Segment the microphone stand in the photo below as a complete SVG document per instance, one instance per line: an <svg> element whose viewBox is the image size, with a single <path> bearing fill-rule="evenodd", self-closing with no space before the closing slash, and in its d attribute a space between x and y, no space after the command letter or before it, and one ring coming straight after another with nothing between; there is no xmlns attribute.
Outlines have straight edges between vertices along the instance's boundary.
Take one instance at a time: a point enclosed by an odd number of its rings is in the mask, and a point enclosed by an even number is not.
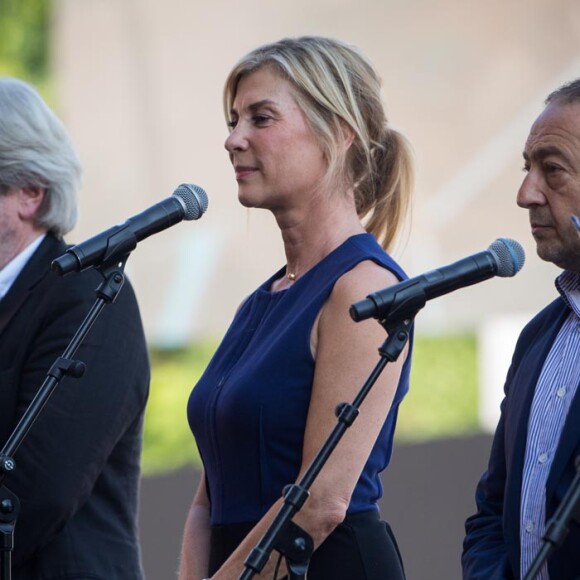
<svg viewBox="0 0 580 580"><path fill-rule="evenodd" d="M273 548L285 557L289 580L305 580L310 558L314 550L313 540L307 532L290 520L301 508L309 497L309 489L346 431L355 421L359 413L359 408L388 362L395 362L408 342L413 321L417 313L426 303L426 292L411 288L402 290L394 300L389 312L389 318L377 320L388 333L388 337L379 349L380 359L351 404L343 402L337 405L335 412L338 422L316 455L305 473L299 482L285 487L283 495L284 502L266 531L258 543L251 551L244 562L244 570L238 580L249 580L262 571L267 562Z"/></svg>
<svg viewBox="0 0 580 580"><path fill-rule="evenodd" d="M7 475L14 472L16 465L13 456L16 452L62 378L66 376L79 379L85 372L85 364L72 358L88 333L101 312L106 305L114 302L124 283L124 267L129 256L128 252L119 259L113 258L96 268L105 278L95 291L98 297L62 355L54 363L49 370L45 380L0 452L0 580L11 580L12 551L14 546L14 530L20 507L19 498L3 484Z"/></svg>
<svg viewBox="0 0 580 580"><path fill-rule="evenodd" d="M534 580L538 575L549 557L556 549L560 547L569 531L568 526L572 518L580 524L580 455L576 457L575 464L576 474L569 488L553 516L547 525L546 530L543 536L543 543L526 574L524 580Z"/></svg>

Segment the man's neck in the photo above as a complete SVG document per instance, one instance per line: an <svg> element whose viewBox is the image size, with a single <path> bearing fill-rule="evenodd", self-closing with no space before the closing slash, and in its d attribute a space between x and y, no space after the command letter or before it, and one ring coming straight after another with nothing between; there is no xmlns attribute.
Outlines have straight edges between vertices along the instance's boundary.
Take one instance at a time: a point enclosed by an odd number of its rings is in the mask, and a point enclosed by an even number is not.
<svg viewBox="0 0 580 580"><path fill-rule="evenodd" d="M35 228L20 232L16 236L14 232L3 236L0 231L0 271L8 264L40 237L47 233L45 230Z"/></svg>

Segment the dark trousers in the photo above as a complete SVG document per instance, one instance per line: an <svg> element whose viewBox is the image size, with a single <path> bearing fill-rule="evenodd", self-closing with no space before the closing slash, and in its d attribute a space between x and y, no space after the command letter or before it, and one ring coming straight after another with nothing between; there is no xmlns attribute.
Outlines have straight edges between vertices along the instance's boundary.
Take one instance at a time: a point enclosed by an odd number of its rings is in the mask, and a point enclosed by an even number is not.
<svg viewBox="0 0 580 580"><path fill-rule="evenodd" d="M307 580L405 580L403 565L396 542L390 527L386 522L380 520L379 513L374 510L349 515L345 519L313 554L308 570ZM228 525L212 526L209 573L213 575L241 542L256 523L243 523ZM278 557L276 551L272 557Z"/></svg>

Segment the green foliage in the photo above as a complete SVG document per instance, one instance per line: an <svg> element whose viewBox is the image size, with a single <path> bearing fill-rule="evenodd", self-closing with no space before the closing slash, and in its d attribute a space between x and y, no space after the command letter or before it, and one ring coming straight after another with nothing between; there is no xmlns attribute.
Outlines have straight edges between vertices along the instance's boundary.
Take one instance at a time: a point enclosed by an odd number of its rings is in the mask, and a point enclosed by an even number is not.
<svg viewBox="0 0 580 580"><path fill-rule="evenodd" d="M45 83L48 77L49 65L49 45L50 23L52 4L51 0L0 0L0 74L8 76L16 76L37 85Z"/></svg>
<svg viewBox="0 0 580 580"><path fill-rule="evenodd" d="M411 388L400 409L397 431L397 437L402 440L417 440L456 435L477 430L477 400L476 341L474 336L440 336L436 337L420 337L416 340L411 378ZM203 371L215 349L215 342L206 342L178 352L152 352L152 380L150 397L146 413L144 438L143 469L146 474L163 472L189 464L200 466L200 459L186 417L187 402L191 389Z"/></svg>
<svg viewBox="0 0 580 580"><path fill-rule="evenodd" d="M452 336L420 337L415 342L410 387L410 391L401 406L397 426L397 435L399 439L410 440L422 440L437 437L445 437L478 431L477 402L477 351L475 335Z"/></svg>
<svg viewBox="0 0 580 580"><path fill-rule="evenodd" d="M149 474L172 470L187 464L201 465L198 452L187 421L186 411L188 398L192 388L201 375L215 349L215 343L207 343L195 345L186 350L169 352L158 351L151 353L152 375L149 399L146 411L142 465L143 472Z"/></svg>

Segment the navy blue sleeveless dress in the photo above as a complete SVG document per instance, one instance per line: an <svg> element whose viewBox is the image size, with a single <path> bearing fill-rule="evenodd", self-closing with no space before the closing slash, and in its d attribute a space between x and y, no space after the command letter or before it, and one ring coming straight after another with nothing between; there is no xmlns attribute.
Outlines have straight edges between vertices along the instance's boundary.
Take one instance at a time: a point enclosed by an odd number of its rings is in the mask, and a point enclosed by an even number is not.
<svg viewBox="0 0 580 580"><path fill-rule="evenodd" d="M400 279L406 278L403 271L369 234L359 234L351 237L302 276L288 289L276 292L269 291L273 281L284 274L283 268L264 283L244 302L203 375L191 393L188 404L188 419L203 461L211 507L211 524L217 538L232 531L238 543L250 529L281 496L284 486L296 480L301 465L303 442L315 364L310 348L311 331L316 318L338 279L362 261L371 260L390 270ZM385 575L384 569L369 573L364 562L384 558L379 552L388 551L382 544L384 535L391 544L390 532L379 519L377 502L383 493L379 476L390 461L398 406L408 389L410 353L405 363L392 405L378 438L354 491L345 521L313 555L308 579L401 578L402 574ZM340 539L340 531L350 523L362 523L364 529L376 527L380 536L377 554L360 554L359 547L350 555L343 543L362 543L351 529L346 530L348 539ZM335 561L334 551L347 558L361 560L364 570L345 572L346 562L335 571L323 570L316 575L317 557L328 547L330 560ZM214 571L236 546L232 545L224 552L217 546L212 558ZM391 546L396 566L400 568L396 548ZM340 541L335 550L331 548L333 535ZM363 543L371 545L374 541L368 538Z"/></svg>

